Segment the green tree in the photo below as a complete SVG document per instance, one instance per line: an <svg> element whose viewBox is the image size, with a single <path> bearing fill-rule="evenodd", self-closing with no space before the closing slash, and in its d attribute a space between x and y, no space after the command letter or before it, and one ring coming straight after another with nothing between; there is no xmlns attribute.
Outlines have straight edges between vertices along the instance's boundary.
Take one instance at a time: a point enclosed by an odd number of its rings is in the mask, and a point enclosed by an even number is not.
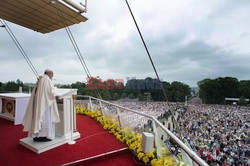
<svg viewBox="0 0 250 166"><path fill-rule="evenodd" d="M138 94L138 96L137 97L139 101L143 101L143 95L142 94Z"/></svg>
<svg viewBox="0 0 250 166"><path fill-rule="evenodd" d="M81 95L87 95L86 92L87 94L87 90L84 88L86 88L86 84L82 82L75 82L77 83L73 83L72 82L71 87L68 88L78 89L78 92L77 93ZM67 85L64 86L69 87Z"/></svg>
<svg viewBox="0 0 250 166"><path fill-rule="evenodd" d="M222 102L223 100L221 99L220 90L220 86L217 80L205 79L207 80L202 80L202 81L198 83L200 91L199 95L203 102L203 103L212 104L218 104Z"/></svg>
<svg viewBox="0 0 250 166"><path fill-rule="evenodd" d="M128 98L131 99L135 99L135 97L133 93L132 93L130 94L129 94Z"/></svg>
<svg viewBox="0 0 250 166"><path fill-rule="evenodd" d="M210 79L206 78L208 79L204 79L200 81L197 83L199 88L199 93L198 91L199 95L199 96L203 102L203 103L207 103L208 98L207 91L208 87L207 86L208 82L212 80Z"/></svg>
<svg viewBox="0 0 250 166"><path fill-rule="evenodd" d="M108 80L104 82L104 83L110 94L112 100L116 100L120 99L122 95L124 90L124 86L123 82L119 82L113 79L108 79Z"/></svg>
<svg viewBox="0 0 250 166"><path fill-rule="evenodd" d="M123 97L123 99L127 97L126 93L124 92L121 97L122 99Z"/></svg>
<svg viewBox="0 0 250 166"><path fill-rule="evenodd" d="M235 97L239 97L239 93L238 95L239 89L239 83L237 78L231 77L223 77L225 78L220 77L216 79L214 80L218 81L218 83L220 87L220 95L221 97L220 101L224 102L222 101L226 98L224 97L228 97L232 98Z"/></svg>
<svg viewBox="0 0 250 166"><path fill-rule="evenodd" d="M7 82L5 86L4 91L10 92L14 92L19 90L19 88L18 84L14 81L11 81Z"/></svg>
<svg viewBox="0 0 250 166"><path fill-rule="evenodd" d="M205 79L198 82L199 90L199 96L202 100L204 103L211 104L223 104L226 97L231 97L231 98L235 97L239 97L239 83L237 79L233 77L227 77L221 78L223 77L219 77L215 79Z"/></svg>
<svg viewBox="0 0 250 166"><path fill-rule="evenodd" d="M239 94L240 96L244 96L245 98L250 99L250 80L243 80L239 82Z"/></svg>
<svg viewBox="0 0 250 166"><path fill-rule="evenodd" d="M179 101L177 102L184 102L185 100L185 96L191 96L191 88L187 85L183 83L175 81L173 83L172 81L170 88L171 92L171 96L170 100L175 102Z"/></svg>
<svg viewBox="0 0 250 166"><path fill-rule="evenodd" d="M112 100L116 100L120 99L120 95L119 97L118 93L114 93L113 97L112 95Z"/></svg>
<svg viewBox="0 0 250 166"><path fill-rule="evenodd" d="M101 89L99 90L98 90L101 96L104 100L111 100L112 99L108 89Z"/></svg>
<svg viewBox="0 0 250 166"><path fill-rule="evenodd" d="M241 96L238 103L240 105L246 105L247 103L247 102L244 96Z"/></svg>
<svg viewBox="0 0 250 166"><path fill-rule="evenodd" d="M3 83L1 81L0 83L0 92L3 91L4 91Z"/></svg>

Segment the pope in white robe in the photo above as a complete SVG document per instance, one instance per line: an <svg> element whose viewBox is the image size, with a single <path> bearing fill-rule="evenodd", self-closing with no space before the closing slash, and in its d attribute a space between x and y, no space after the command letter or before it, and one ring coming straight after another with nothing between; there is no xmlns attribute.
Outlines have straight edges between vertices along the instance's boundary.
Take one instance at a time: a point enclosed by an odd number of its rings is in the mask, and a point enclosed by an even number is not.
<svg viewBox="0 0 250 166"><path fill-rule="evenodd" d="M24 127L23 131L28 131L29 135L29 137L36 138L40 137L41 138L46 138L46 140L51 140L55 138L55 123L58 123L60 120L57 105L55 94L57 88L53 86L51 79L52 79L53 75L53 71L52 71L48 69L44 71L44 75L39 77L38 81L32 92L26 111L25 115L23 119L22 123Z"/></svg>

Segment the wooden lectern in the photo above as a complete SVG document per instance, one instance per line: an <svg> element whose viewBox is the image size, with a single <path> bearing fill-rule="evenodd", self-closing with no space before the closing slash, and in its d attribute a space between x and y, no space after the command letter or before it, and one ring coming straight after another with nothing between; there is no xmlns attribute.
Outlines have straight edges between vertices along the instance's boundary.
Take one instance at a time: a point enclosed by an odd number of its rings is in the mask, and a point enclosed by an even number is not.
<svg viewBox="0 0 250 166"><path fill-rule="evenodd" d="M57 89L56 95L57 99L58 109L60 118L60 122L55 124L55 132L56 136L54 140L46 142L34 142L32 138L28 137L21 139L20 140L20 144L35 152L39 154L40 153L44 152L59 146L69 142L70 141L80 138L80 134L76 129L76 114L74 106L74 98L73 98L77 93L77 89L65 89L59 88L61 89Z"/></svg>

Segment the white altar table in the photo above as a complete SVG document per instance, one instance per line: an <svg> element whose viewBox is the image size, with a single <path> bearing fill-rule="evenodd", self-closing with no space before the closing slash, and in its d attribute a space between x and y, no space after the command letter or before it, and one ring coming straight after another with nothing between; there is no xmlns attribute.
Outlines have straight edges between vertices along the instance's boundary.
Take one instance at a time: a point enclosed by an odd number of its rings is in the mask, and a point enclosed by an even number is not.
<svg viewBox="0 0 250 166"><path fill-rule="evenodd" d="M15 125L21 124L29 101L30 95L31 94L23 93L0 93L0 117L5 119L13 121Z"/></svg>

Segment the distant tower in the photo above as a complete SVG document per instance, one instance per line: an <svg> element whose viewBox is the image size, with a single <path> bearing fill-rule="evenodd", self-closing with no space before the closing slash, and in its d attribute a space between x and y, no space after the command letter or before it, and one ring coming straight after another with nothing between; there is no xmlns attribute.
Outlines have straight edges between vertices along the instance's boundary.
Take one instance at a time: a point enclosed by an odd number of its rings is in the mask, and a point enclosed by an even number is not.
<svg viewBox="0 0 250 166"><path fill-rule="evenodd" d="M144 100L146 104L151 101L151 93L147 92L145 92L144 95Z"/></svg>
<svg viewBox="0 0 250 166"><path fill-rule="evenodd" d="M185 106L188 106L187 95L185 97Z"/></svg>

